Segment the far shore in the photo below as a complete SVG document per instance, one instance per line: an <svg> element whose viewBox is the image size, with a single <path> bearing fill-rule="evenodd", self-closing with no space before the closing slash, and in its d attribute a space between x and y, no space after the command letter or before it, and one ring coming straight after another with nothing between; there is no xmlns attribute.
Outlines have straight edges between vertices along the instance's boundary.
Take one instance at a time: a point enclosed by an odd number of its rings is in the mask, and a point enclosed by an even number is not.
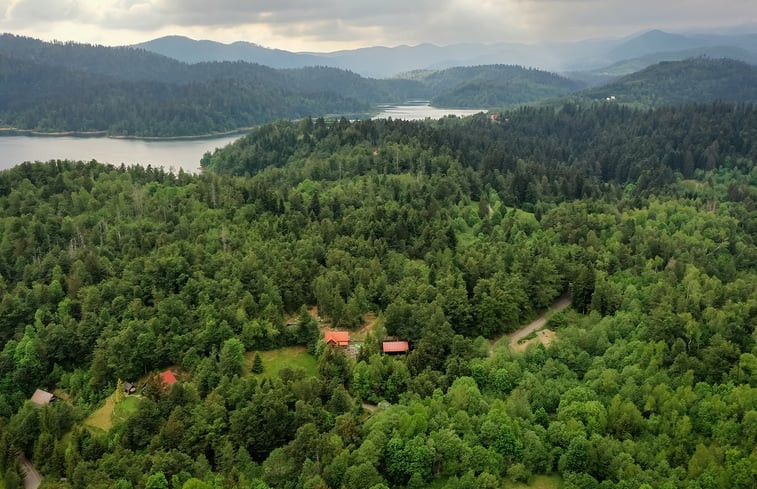
<svg viewBox="0 0 757 489"><path fill-rule="evenodd" d="M19 136L52 137L101 138L131 140L156 141L189 140L211 139L247 133L255 127L246 127L223 132L216 132L197 135L171 136L147 136L115 135L109 134L105 131L43 131L2 127L0 130L0 137L5 136Z"/></svg>

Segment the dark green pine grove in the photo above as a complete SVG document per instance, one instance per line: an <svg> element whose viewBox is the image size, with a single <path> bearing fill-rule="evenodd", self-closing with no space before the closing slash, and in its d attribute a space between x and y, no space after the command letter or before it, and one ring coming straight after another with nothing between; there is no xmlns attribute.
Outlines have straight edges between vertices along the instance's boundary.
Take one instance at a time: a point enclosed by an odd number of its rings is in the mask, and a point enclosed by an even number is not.
<svg viewBox="0 0 757 489"><path fill-rule="evenodd" d="M598 489L754 488L757 477L757 188L757 107L716 104L641 112L615 107L530 109L507 113L497 123L484 116L428 122L307 120L263 126L236 143L204 158L202 175L64 161L18 165L0 176L0 487L19 488L18 450L22 450L44 475L46 488L480 488L505 488L536 480L551 487ZM514 350L507 341L489 342L524 325L567 293L573 306L551 317L552 343ZM314 304L333 327L358 331L374 313L379 319L355 358L323 344L319 323L307 312ZM84 422L114 391L119 379L148 384L106 431ZM273 361L265 360L263 373L252 375L258 351L312 351L313 369L283 368L273 375ZM380 340L389 335L411 342L407 356L382 356ZM27 401L35 389L57 390L62 399L41 409ZM167 389L154 374L170 367L180 380Z"/></svg>

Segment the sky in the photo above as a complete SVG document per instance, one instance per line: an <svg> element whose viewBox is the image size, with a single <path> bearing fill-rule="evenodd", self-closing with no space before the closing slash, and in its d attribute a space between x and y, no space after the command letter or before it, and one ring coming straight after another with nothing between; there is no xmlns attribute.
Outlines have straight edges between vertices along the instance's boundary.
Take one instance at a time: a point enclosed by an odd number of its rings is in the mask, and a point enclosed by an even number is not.
<svg viewBox="0 0 757 489"><path fill-rule="evenodd" d="M341 0L0 0L0 31L49 40L73 41L112 45L130 44L174 34L223 42L246 41L278 49L321 52L378 45L391 46L429 42L442 45L464 42L514 42L533 43L601 38L618 38L654 28L677 32L717 29L724 26L757 25L757 0Z"/></svg>

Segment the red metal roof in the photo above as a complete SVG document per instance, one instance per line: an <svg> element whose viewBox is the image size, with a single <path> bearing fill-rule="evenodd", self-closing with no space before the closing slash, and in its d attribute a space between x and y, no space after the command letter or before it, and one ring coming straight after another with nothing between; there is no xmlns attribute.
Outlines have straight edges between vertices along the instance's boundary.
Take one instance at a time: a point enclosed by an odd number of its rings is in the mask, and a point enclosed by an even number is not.
<svg viewBox="0 0 757 489"><path fill-rule="evenodd" d="M177 380L175 376L171 370L167 370L163 372L162 371L161 376L163 383L169 386L174 384Z"/></svg>
<svg viewBox="0 0 757 489"><path fill-rule="evenodd" d="M386 341L382 343L384 353L404 353L409 351L409 343L406 341Z"/></svg>
<svg viewBox="0 0 757 489"><path fill-rule="evenodd" d="M349 346L349 331L326 331L325 334L324 340L327 344L332 343L341 346Z"/></svg>

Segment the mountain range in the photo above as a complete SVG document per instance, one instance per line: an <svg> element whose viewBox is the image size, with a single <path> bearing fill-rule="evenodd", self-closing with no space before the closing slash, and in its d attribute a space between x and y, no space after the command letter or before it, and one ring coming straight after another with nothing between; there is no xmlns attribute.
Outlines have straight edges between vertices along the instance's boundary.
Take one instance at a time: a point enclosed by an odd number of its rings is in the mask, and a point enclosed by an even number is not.
<svg viewBox="0 0 757 489"><path fill-rule="evenodd" d="M713 51L730 52L728 56L747 61L757 59L757 34L737 32L731 34L713 33L676 34L657 30L647 32L621 39L589 40L574 42L537 44L503 43L467 43L444 46L421 44L416 46L372 47L326 53L294 52L266 48L249 42L236 42L229 44L177 36L167 36L132 46L189 63L208 61L247 61L277 68L295 68L307 66L327 66L349 70L364 76L379 78L391 77L403 72L421 69L437 70L458 66L505 64L533 67L555 72L593 72L634 58L638 70L659 61L681 59L703 55L712 55ZM667 53L663 59L658 59L660 53Z"/></svg>
<svg viewBox="0 0 757 489"><path fill-rule="evenodd" d="M48 42L8 34L0 35L0 125L9 129L48 132L102 132L114 135L174 137L226 132L278 119L341 115L363 117L380 103L400 103L410 100L430 100L433 106L498 110L528 103L561 104L574 99L586 104L603 100L641 107L712 101L757 102L757 71L754 51L748 50L751 35L732 36L735 46L690 48L683 51L660 51L626 59L593 71L571 72L569 77L543 70L511 64L491 64L435 69L416 69L392 78L370 78L346 69L323 66L276 68L243 61L202 61L190 63L138 48L100 46L74 43ZM678 49L699 38L681 38L656 31L615 44L610 51L617 56L634 56L663 44ZM403 48L409 55L398 59L395 69L435 61L424 54L446 49L427 45ZM357 61L365 50L346 53ZM601 41L587 41L583 46L593 45L596 52ZM386 54L390 48L366 48Z"/></svg>

